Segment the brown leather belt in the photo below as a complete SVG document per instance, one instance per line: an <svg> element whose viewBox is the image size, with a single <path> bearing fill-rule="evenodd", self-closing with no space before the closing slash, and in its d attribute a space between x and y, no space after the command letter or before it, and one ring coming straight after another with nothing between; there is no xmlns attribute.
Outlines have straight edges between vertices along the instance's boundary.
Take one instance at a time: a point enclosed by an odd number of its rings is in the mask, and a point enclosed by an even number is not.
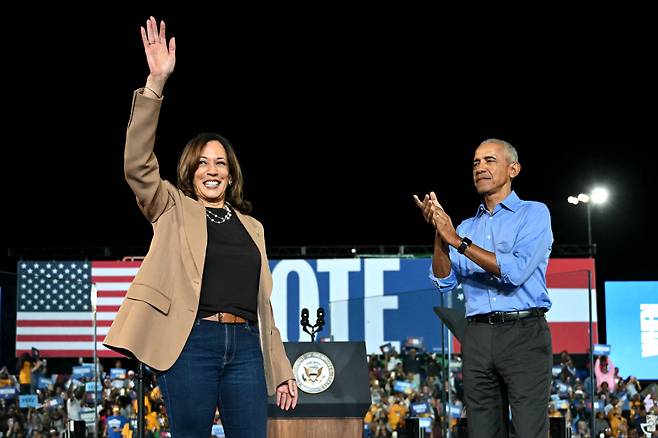
<svg viewBox="0 0 658 438"><path fill-rule="evenodd" d="M485 314L474 315L467 318L469 322L475 322L486 323L491 325L514 321L523 319L543 316L548 310L544 308L530 308L532 309L516 311L492 312Z"/></svg>
<svg viewBox="0 0 658 438"><path fill-rule="evenodd" d="M228 324L243 324L249 322L245 318L229 313L224 312L220 312L210 316L202 318L204 320L214 321L216 322Z"/></svg>

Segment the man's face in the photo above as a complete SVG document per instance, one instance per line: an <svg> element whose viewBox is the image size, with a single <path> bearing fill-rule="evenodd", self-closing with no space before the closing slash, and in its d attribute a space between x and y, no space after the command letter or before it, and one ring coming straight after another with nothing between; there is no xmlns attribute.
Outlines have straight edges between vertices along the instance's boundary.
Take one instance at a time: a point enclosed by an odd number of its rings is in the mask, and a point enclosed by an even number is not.
<svg viewBox="0 0 658 438"><path fill-rule="evenodd" d="M473 163L473 176L476 189L480 195L489 195L497 193L506 185L511 183L511 178L515 177L518 173L518 163L511 163L504 146L497 143L486 143L479 146L475 152Z"/></svg>

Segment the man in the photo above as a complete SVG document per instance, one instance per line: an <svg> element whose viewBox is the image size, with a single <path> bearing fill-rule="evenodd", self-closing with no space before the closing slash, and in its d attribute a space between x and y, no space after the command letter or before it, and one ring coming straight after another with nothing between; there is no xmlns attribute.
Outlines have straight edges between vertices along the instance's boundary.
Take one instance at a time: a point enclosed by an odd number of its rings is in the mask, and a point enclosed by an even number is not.
<svg viewBox="0 0 658 438"><path fill-rule="evenodd" d="M112 407L112 415L108 416L106 422L105 427L106 429L104 435L110 438L122 438L122 429L125 424L129 423L128 419L120 414L120 408L117 404Z"/></svg>
<svg viewBox="0 0 658 438"><path fill-rule="evenodd" d="M468 323L462 342L464 388L470 438L507 436L508 406L511 406L513 424L517 437L548 437L548 407L551 378L552 356L551 336L544 314L552 306L546 289L545 273L553 239L548 209L543 203L521 200L511 188L512 181L522 169L515 148L504 140L490 139L479 144L473 159L473 177L476 190L484 198L474 217L466 220L455 230L450 219L432 191L421 200L414 195L415 202L422 211L425 219L435 228L435 242L430 277L441 292L449 292L461 282L465 296Z"/></svg>

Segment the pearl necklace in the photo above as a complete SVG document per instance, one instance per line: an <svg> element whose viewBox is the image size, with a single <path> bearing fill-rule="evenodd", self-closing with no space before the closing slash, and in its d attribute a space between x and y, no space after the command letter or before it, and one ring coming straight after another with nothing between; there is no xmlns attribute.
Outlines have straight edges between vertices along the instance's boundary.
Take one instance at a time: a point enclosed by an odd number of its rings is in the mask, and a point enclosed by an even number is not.
<svg viewBox="0 0 658 438"><path fill-rule="evenodd" d="M227 210L227 212L224 216L220 216L211 211L207 208L205 210L207 218L212 222L217 224L221 224L225 222L231 218L232 216L232 212L230 206L230 204L226 203L225 202L225 207L223 208Z"/></svg>

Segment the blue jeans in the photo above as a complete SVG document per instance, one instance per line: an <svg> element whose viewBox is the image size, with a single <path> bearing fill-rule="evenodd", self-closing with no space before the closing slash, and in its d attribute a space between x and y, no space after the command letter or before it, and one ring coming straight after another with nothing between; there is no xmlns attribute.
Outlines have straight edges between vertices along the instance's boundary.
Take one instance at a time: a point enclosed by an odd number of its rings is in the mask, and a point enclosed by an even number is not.
<svg viewBox="0 0 658 438"><path fill-rule="evenodd" d="M222 423L227 438L265 438L267 425L267 393L257 324L226 324L198 319L195 323L181 354L171 368L157 374L157 380L165 401L172 438L206 438L210 436L216 407L219 408Z"/></svg>

